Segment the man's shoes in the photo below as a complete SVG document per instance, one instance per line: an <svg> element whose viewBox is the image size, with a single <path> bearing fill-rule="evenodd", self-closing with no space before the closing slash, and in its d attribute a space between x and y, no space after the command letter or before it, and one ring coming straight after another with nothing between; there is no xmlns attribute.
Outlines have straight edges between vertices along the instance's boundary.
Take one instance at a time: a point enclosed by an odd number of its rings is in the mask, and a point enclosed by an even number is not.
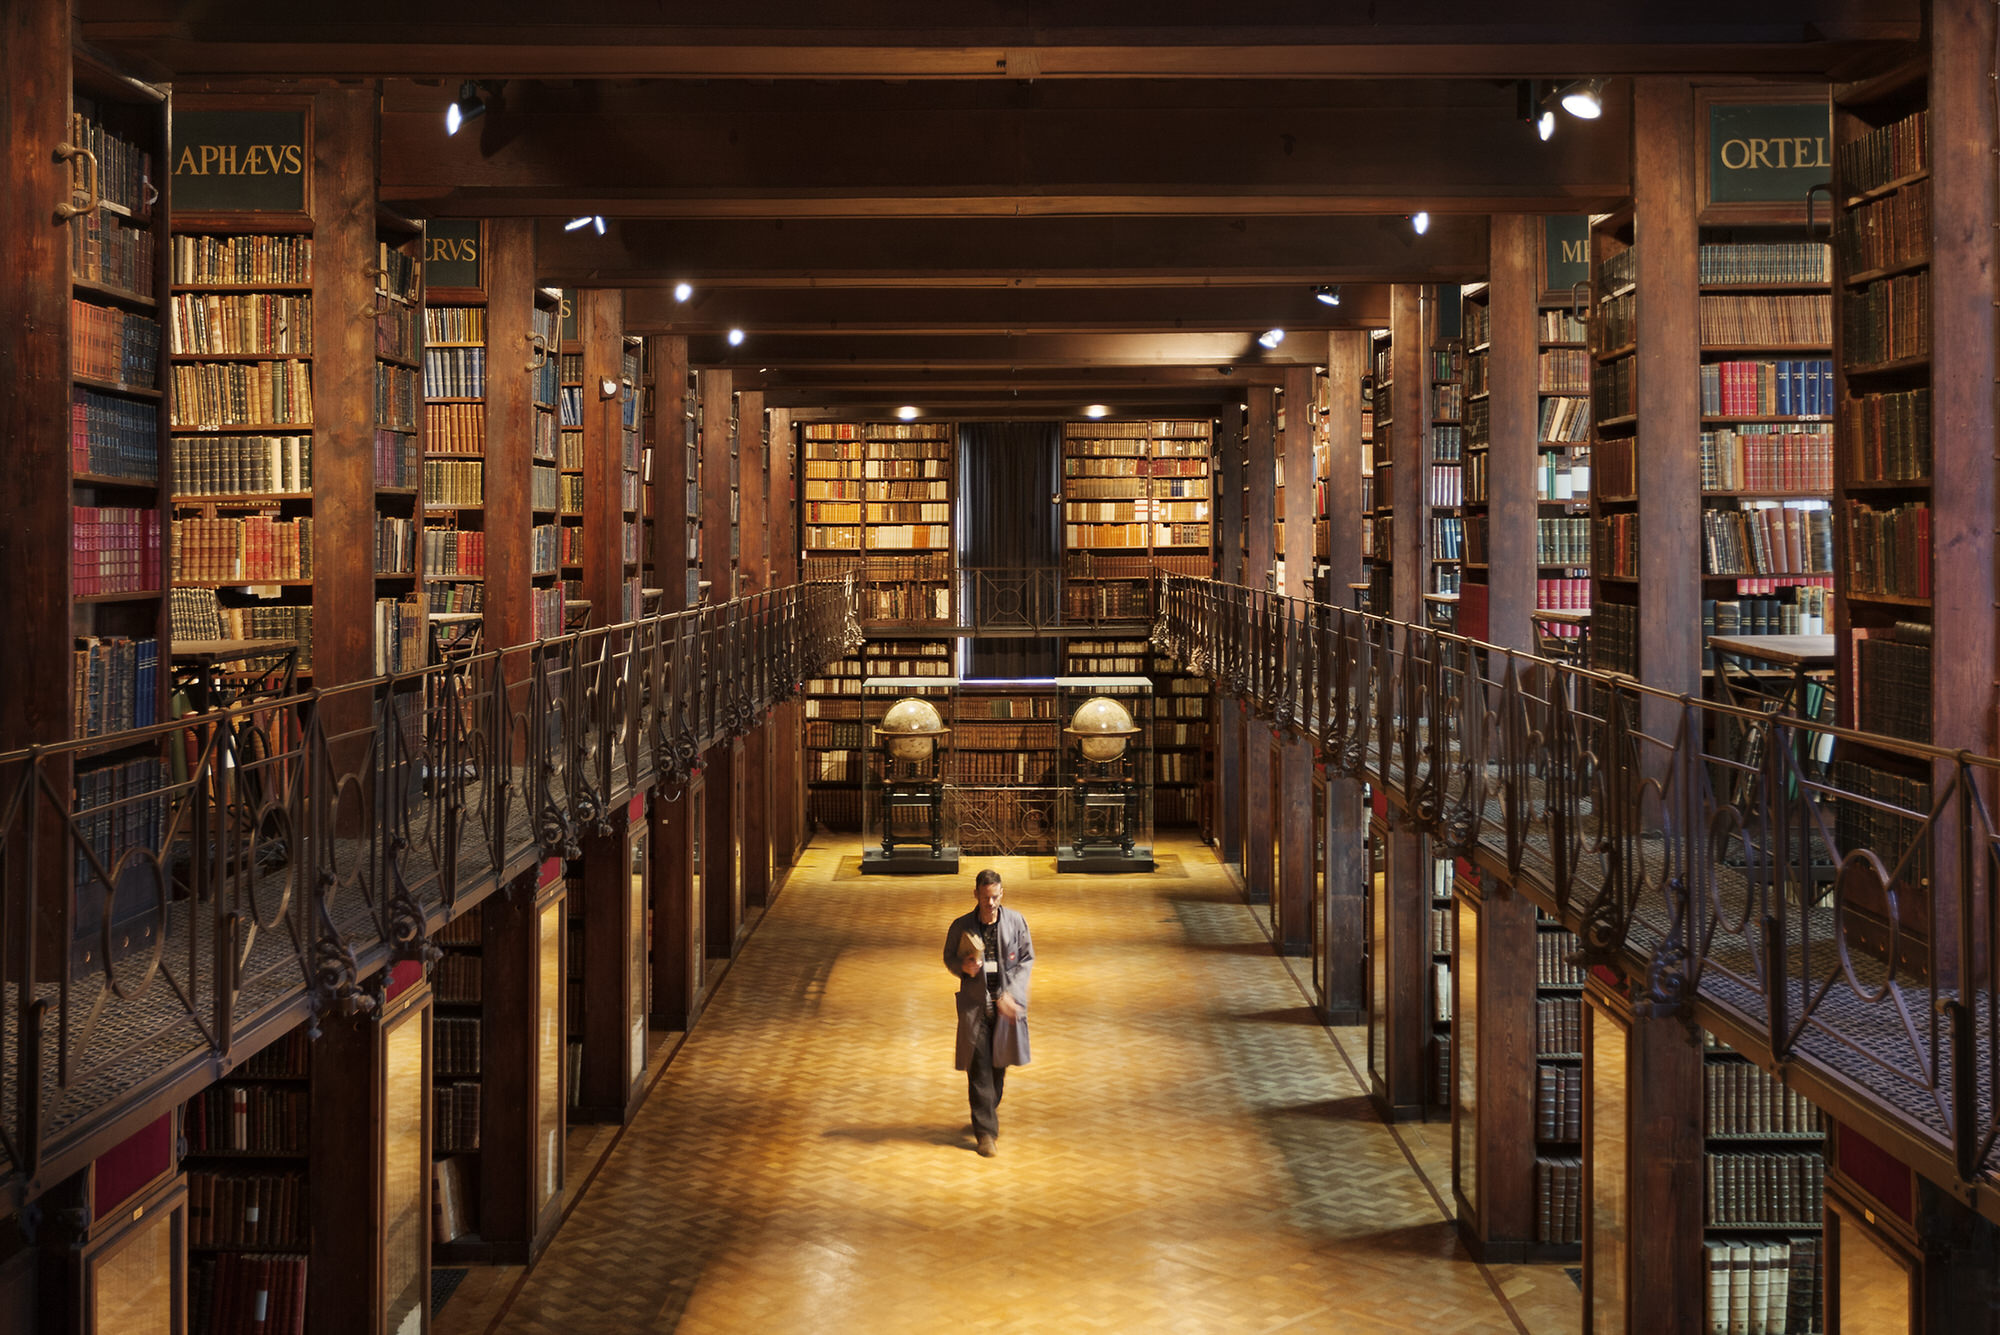
<svg viewBox="0 0 2000 1335"><path fill-rule="evenodd" d="M997 1154L997 1145L995 1136L982 1134L977 1138L977 1152L981 1157L992 1158Z"/></svg>

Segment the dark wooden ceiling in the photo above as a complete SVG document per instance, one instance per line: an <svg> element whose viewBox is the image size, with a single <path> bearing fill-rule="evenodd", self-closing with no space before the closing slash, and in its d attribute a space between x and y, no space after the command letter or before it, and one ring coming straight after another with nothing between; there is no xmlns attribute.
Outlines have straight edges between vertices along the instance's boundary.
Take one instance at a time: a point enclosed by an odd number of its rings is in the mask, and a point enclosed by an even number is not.
<svg viewBox="0 0 2000 1335"><path fill-rule="evenodd" d="M1660 74L1727 81L1846 78L1896 58L1920 33L1916 0L1702 0L1614 5L1597 0L1324 0L983 1L735 0L726 5L627 0L557 8L511 0L440 9L366 0L79 1L84 38L155 79L196 82L382 79L381 195L414 215L536 217L538 270L550 284L626 288L633 328L687 334L696 364L730 366L778 406L869 413L908 403L969 415L1071 413L1093 401L1136 412L1221 406L1286 363L1324 359L1326 330L1383 323L1388 282L1463 282L1485 275L1489 213L1592 212L1630 191L1630 80L1614 77L1603 120L1565 123L1545 144L1518 115L1519 80ZM464 78L488 79L490 112L447 139L442 114ZM563 219L602 213L610 232L564 232ZM1275 325L1292 333L1276 352L1258 347L1254 334ZM1317 283L1345 284L1339 309L1311 300ZM1435 215L1427 236L1408 225L1419 208ZM693 282L695 299L679 304L668 289Z"/></svg>

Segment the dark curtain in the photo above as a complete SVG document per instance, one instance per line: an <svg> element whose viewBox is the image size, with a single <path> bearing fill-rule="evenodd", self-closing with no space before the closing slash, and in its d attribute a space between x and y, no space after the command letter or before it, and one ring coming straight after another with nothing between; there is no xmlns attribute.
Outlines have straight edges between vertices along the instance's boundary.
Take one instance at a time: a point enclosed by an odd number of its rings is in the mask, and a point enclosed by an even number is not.
<svg viewBox="0 0 2000 1335"><path fill-rule="evenodd" d="M1054 597L1061 550L1057 507L1049 499L1060 492L1059 464L1061 429L1059 422L974 422L961 425L959 435L959 568L1045 569L1044 596ZM972 638L963 675L978 678L1055 677L1060 665L1059 644L1052 638Z"/></svg>

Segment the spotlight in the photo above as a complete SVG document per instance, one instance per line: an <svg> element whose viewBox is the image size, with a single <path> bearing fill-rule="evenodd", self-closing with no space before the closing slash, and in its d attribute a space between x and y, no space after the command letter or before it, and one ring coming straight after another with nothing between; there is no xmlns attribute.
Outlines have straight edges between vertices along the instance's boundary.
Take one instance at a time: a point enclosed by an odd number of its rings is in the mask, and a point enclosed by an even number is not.
<svg viewBox="0 0 2000 1335"><path fill-rule="evenodd" d="M1111 409L1105 404L1090 404L1083 409L1084 416L1094 419L1100 419L1109 415Z"/></svg>
<svg viewBox="0 0 2000 1335"><path fill-rule="evenodd" d="M1592 78L1571 83L1561 91L1559 99L1563 109L1579 119L1594 120L1602 115L1602 97L1605 80L1599 78Z"/></svg>
<svg viewBox="0 0 2000 1335"><path fill-rule="evenodd" d="M1284 340L1286 335L1282 328L1274 328L1266 331L1258 337L1258 343L1266 349L1276 349Z"/></svg>
<svg viewBox="0 0 2000 1335"><path fill-rule="evenodd" d="M455 135L465 122L478 118L486 113L487 107L477 82L473 80L464 80L457 97L447 110L446 115L447 135Z"/></svg>
<svg viewBox="0 0 2000 1335"><path fill-rule="evenodd" d="M1342 291L1340 285L1322 284L1315 288L1313 294L1316 300L1322 304L1329 306L1340 306L1342 297Z"/></svg>
<svg viewBox="0 0 2000 1335"><path fill-rule="evenodd" d="M745 332L740 328L731 328L727 334L727 343L733 347L741 345L745 338Z"/></svg>
<svg viewBox="0 0 2000 1335"><path fill-rule="evenodd" d="M1556 129L1556 117L1553 109L1543 109L1535 121L1538 136L1544 142L1550 141Z"/></svg>
<svg viewBox="0 0 2000 1335"><path fill-rule="evenodd" d="M606 232L606 224L604 218L600 215L584 215L572 219L565 223L564 228L565 232L573 232L588 227L593 227L600 236Z"/></svg>
<svg viewBox="0 0 2000 1335"><path fill-rule="evenodd" d="M1418 235L1426 234L1430 225L1430 214L1426 211L1419 211L1409 216L1409 220L1414 231Z"/></svg>
<svg viewBox="0 0 2000 1335"><path fill-rule="evenodd" d="M916 419L920 414L920 409L914 405L903 405L897 409L896 414L898 418L904 421L910 421Z"/></svg>
<svg viewBox="0 0 2000 1335"><path fill-rule="evenodd" d="M684 303L691 298L693 290L690 284L684 281L676 284L673 290L674 300L678 303Z"/></svg>

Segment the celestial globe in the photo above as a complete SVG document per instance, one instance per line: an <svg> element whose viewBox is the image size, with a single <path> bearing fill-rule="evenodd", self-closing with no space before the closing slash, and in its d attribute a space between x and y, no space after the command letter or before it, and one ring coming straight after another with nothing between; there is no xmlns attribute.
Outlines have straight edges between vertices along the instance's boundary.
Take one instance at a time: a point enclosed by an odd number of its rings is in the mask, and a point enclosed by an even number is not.
<svg viewBox="0 0 2000 1335"><path fill-rule="evenodd" d="M897 761L921 762L929 759L937 742L946 732L940 713L930 701L912 697L897 701L886 713L876 729L882 735L887 753Z"/></svg>
<svg viewBox="0 0 2000 1335"><path fill-rule="evenodd" d="M1083 758L1096 763L1107 763L1123 756L1128 740L1140 731L1126 707L1117 700L1107 697L1091 697L1079 705L1065 731L1077 738Z"/></svg>

